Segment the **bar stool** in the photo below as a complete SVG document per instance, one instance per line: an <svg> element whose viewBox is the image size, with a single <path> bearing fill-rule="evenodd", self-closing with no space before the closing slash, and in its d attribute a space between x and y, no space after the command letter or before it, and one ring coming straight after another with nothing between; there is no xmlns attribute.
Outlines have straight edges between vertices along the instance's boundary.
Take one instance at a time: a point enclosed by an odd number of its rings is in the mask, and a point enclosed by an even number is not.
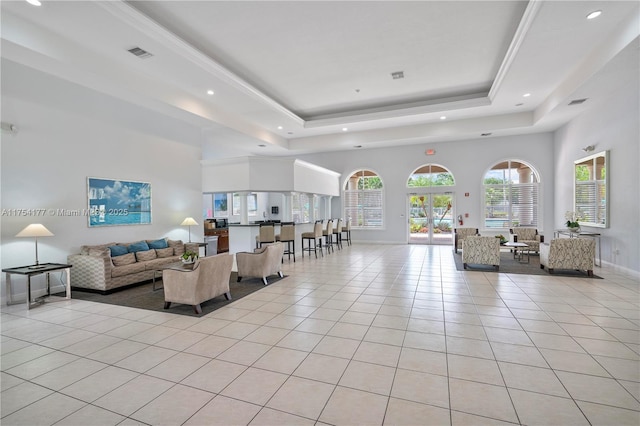
<svg viewBox="0 0 640 426"><path fill-rule="evenodd" d="M335 228L333 230L333 235L335 239L334 243L338 248L340 251L342 248L342 234L343 222L341 218L337 219L337 224Z"/></svg>
<svg viewBox="0 0 640 426"><path fill-rule="evenodd" d="M348 218L346 222L342 227L341 241L341 243L343 239L346 240L349 246L351 245L351 222ZM346 238L342 238L345 237L346 235Z"/></svg>
<svg viewBox="0 0 640 426"><path fill-rule="evenodd" d="M310 252L313 251L317 259L317 245L319 240L319 248L322 256L323 256L322 245L322 240L323 232L322 228L323 220L317 220L314 225L314 231L302 233L302 257L304 257L304 252L306 251ZM305 239L309 241L307 249L304 247L304 243ZM313 239L313 249L311 246L311 242Z"/></svg>
<svg viewBox="0 0 640 426"><path fill-rule="evenodd" d="M326 245L326 249L328 254L334 251L333 244L333 221L334 220L330 219L327 222L326 228L323 232L323 235L325 239Z"/></svg>
<svg viewBox="0 0 640 426"><path fill-rule="evenodd" d="M286 242L287 246L283 254L287 254L290 261L292 253L293 255L293 259L295 264L295 222L282 222L281 225L280 234L276 234L276 241Z"/></svg>
<svg viewBox="0 0 640 426"><path fill-rule="evenodd" d="M256 238L256 248L262 247L263 244L272 243L276 243L275 234L275 228L273 222L265 222L260 224L259 234Z"/></svg>

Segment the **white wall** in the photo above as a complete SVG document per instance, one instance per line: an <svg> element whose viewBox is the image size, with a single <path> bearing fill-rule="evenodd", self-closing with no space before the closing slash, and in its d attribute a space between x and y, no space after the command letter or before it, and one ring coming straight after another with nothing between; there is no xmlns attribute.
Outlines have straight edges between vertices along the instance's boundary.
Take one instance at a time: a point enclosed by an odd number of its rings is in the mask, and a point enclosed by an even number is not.
<svg viewBox="0 0 640 426"><path fill-rule="evenodd" d="M301 156L301 159L341 173L341 188L352 173L360 169L369 169L377 173L383 180L385 201L385 230L352 230L353 239L359 241L373 241L399 243L406 243L408 235L407 212L407 194L416 191L406 187L407 180L413 171L422 165L432 163L443 165L452 172L456 180L454 210L455 215L469 213L469 218L465 219L464 227L483 227L481 199L482 180L488 169L498 162L509 159L517 159L527 162L540 173L542 188L542 209L539 229L545 234L552 236L553 226L553 205L554 180L553 157L553 139L550 133L541 134L492 138L488 139L426 144L391 148L365 149ZM334 198L332 208L332 217L343 217L341 198ZM424 151L428 148L436 149L436 155L426 156ZM469 198L463 195L468 192Z"/></svg>
<svg viewBox="0 0 640 426"><path fill-rule="evenodd" d="M2 133L1 150L1 206L5 214L1 218L1 249L0 256L2 268L32 264L35 259L33 239L13 237L29 223L42 223L56 236L39 239L39 258L41 262L66 263L67 255L79 252L80 245L131 241L168 236L174 239L188 240L188 228L179 225L186 216L200 218L202 205L200 148L138 132L110 123L48 106L48 102L34 102L2 94L2 119L10 117L21 129L15 137ZM148 182L152 185L152 224L98 228L88 228L87 217L68 217L47 213L42 216L13 216L9 209L82 209L87 207L87 180L89 176ZM203 232L200 227L191 227L192 241L201 240ZM13 285L15 295L24 293L24 279ZM4 274L2 274L2 292L4 297ZM87 104L84 108L91 109L98 106Z"/></svg>
<svg viewBox="0 0 640 426"><path fill-rule="evenodd" d="M553 217L557 228L563 226L565 212L573 209L573 179L574 161L587 155L580 149L592 144L596 147L594 153L609 149L609 228L583 228L587 230L601 233L602 261L640 273L640 231L638 225L640 221L640 131L639 82L636 74L621 90L611 94L606 101L595 105L580 116L560 129L555 134L555 172L557 179ZM615 254L615 250L619 250L619 254Z"/></svg>

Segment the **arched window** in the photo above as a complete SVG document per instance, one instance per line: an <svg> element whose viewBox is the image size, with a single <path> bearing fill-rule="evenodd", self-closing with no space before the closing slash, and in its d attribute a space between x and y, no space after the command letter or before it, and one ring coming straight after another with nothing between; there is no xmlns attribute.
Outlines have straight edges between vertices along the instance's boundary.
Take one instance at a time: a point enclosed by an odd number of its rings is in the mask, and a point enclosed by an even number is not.
<svg viewBox="0 0 640 426"><path fill-rule="evenodd" d="M518 160L507 160L494 165L486 174L483 181L484 191L484 206L485 228L495 228L508 229L514 226L526 226L539 227L539 175L530 165Z"/></svg>
<svg viewBox="0 0 640 426"><path fill-rule="evenodd" d="M415 170L409 178L407 184L408 187L421 187L444 186L451 186L456 184L453 176L449 170L442 166L434 164L427 164Z"/></svg>
<svg viewBox="0 0 640 426"><path fill-rule="evenodd" d="M375 172L368 170L359 170L351 175L346 182L344 188L344 218L351 220L351 228L382 228L384 223L383 218L383 184L381 179Z"/></svg>

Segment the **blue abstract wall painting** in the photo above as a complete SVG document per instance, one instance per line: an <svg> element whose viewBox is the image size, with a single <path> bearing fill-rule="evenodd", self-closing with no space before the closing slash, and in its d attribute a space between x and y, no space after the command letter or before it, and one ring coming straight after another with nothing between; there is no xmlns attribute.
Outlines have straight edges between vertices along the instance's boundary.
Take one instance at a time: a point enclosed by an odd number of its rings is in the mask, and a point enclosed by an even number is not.
<svg viewBox="0 0 640 426"><path fill-rule="evenodd" d="M132 225L151 224L151 183L120 180L88 177L88 186L89 227L113 226L118 225Z"/></svg>

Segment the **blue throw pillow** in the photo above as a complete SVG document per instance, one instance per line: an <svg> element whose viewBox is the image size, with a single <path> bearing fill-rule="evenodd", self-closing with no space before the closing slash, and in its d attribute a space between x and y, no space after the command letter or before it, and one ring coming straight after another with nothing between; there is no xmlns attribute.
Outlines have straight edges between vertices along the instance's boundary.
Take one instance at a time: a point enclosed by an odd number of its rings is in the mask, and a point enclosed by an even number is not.
<svg viewBox="0 0 640 426"><path fill-rule="evenodd" d="M149 248L152 249L160 249L167 248L168 246L167 241L164 239L159 239L148 243Z"/></svg>
<svg viewBox="0 0 640 426"><path fill-rule="evenodd" d="M128 246L128 252L133 253L140 251L147 251L150 249L148 244L144 241L140 241L140 242L135 243Z"/></svg>
<svg viewBox="0 0 640 426"><path fill-rule="evenodd" d="M121 246L118 245L114 246L110 246L109 248L111 255L111 257L115 257L127 254L128 250L126 246Z"/></svg>

